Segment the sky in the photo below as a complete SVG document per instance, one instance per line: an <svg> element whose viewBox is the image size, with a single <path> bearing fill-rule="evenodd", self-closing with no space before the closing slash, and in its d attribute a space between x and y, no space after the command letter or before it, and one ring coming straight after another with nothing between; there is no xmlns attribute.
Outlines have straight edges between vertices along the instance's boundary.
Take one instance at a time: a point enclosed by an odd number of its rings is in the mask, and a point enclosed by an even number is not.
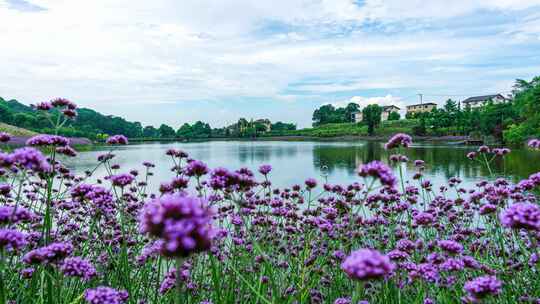
<svg viewBox="0 0 540 304"><path fill-rule="evenodd" d="M540 0L408 0L151 0L0 0L0 96L28 104L60 97L68 98L81 106L155 126L165 123L177 128L185 122L206 121L214 128L230 124L241 118L264 118L297 123L299 127L310 126L313 109L325 104L344 105L352 101L364 106L370 104L406 106L418 102L418 93L424 94L423 100L442 104L448 98L462 100L469 96L499 93L508 94L516 78L529 79L540 74Z"/></svg>

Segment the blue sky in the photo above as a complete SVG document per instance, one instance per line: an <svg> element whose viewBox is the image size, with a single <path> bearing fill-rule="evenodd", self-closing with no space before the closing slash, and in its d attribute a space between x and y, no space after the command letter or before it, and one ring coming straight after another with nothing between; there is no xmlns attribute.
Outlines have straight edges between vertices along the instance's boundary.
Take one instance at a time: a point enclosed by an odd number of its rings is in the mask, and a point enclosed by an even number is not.
<svg viewBox="0 0 540 304"><path fill-rule="evenodd" d="M69 98L81 105L143 123L157 125L164 122L177 128L185 122L206 121L217 127L232 123L240 117L298 122L300 127L310 125L312 110L325 103L343 105L351 101L364 105L375 103L382 105L395 104L401 107L418 101L417 93L424 93L424 101L444 102L447 98L463 99L471 95L509 92L515 78L529 79L540 74L540 0L456 0L452 1L348 0L284 0L262 1L234 0L219 1L203 0L92 0L0 0L0 42L2 46L0 60L0 97L17 99L27 104L60 96Z"/></svg>

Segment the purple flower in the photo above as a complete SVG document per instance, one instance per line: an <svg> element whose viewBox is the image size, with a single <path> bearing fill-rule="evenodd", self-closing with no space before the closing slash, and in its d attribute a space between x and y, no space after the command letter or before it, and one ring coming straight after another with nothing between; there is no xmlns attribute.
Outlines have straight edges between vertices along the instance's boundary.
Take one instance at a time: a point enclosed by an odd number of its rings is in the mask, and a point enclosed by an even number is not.
<svg viewBox="0 0 540 304"><path fill-rule="evenodd" d="M192 160L194 161L189 162L185 169L185 174L188 176L195 176L199 177L204 175L208 173L209 170L206 164L201 161L196 160Z"/></svg>
<svg viewBox="0 0 540 304"><path fill-rule="evenodd" d="M203 199L196 197L192 197L176 193L177 194L167 194L146 204L140 216L140 223L141 231L163 240L161 251L163 255L170 257L184 257L196 252L204 251L210 248L213 231L211 224L213 212L209 208Z"/></svg>
<svg viewBox="0 0 540 304"><path fill-rule="evenodd" d="M102 286L95 288L91 289L87 289L84 293L84 298L88 304L122 304L126 302L129 296L126 290L122 290L120 291L109 287Z"/></svg>
<svg viewBox="0 0 540 304"><path fill-rule="evenodd" d="M71 147L69 146L64 146L62 147L57 147L56 149L56 153L64 155L71 157L73 157L77 156L77 151Z"/></svg>
<svg viewBox="0 0 540 304"><path fill-rule="evenodd" d="M77 108L76 104L65 98L56 98L52 100L51 100L50 104L55 107L65 107L69 109L74 110Z"/></svg>
<svg viewBox="0 0 540 304"><path fill-rule="evenodd" d="M373 161L363 165L359 168L358 175L364 177L370 176L376 178L380 180L381 184L391 187L395 186L396 182L396 179L392 171L388 166L383 163L379 161Z"/></svg>
<svg viewBox="0 0 540 304"><path fill-rule="evenodd" d="M26 145L31 146L66 146L69 144L69 140L66 138L61 136L44 134L40 134L33 137L32 137L26 141Z"/></svg>
<svg viewBox="0 0 540 304"><path fill-rule="evenodd" d="M53 108L53 105L49 102L41 102L34 105L32 105L35 109L45 111L47 111Z"/></svg>
<svg viewBox="0 0 540 304"><path fill-rule="evenodd" d="M485 145L483 145L479 147L477 151L479 152L477 153L489 153L491 152L489 147Z"/></svg>
<svg viewBox="0 0 540 304"><path fill-rule="evenodd" d="M51 263L59 261L70 255L73 251L73 247L71 244L59 242L60 243L53 243L47 246L35 249L29 252L23 257L23 261L27 264L32 264Z"/></svg>
<svg viewBox="0 0 540 304"><path fill-rule="evenodd" d="M4 206L0 206L0 224L14 223L25 222L30 222L36 217L33 213L22 207Z"/></svg>
<svg viewBox="0 0 540 304"><path fill-rule="evenodd" d="M87 260L80 257L74 257L70 258L66 258L63 262L60 268L63 274L67 276L83 278L85 280L89 280L94 277L97 273L95 267Z"/></svg>
<svg viewBox="0 0 540 304"><path fill-rule="evenodd" d="M317 185L317 181L313 178L308 178L305 182L305 184L307 188L308 189L312 189L316 187Z"/></svg>
<svg viewBox="0 0 540 304"><path fill-rule="evenodd" d="M467 293L472 297L476 299L480 299L485 297L489 295L497 295L501 292L502 284L495 276L481 276L469 281L465 283L464 288Z"/></svg>
<svg viewBox="0 0 540 304"><path fill-rule="evenodd" d="M536 230L540 230L540 208L537 204L529 203L515 203L506 209L500 214L500 218L501 222L505 227L517 229Z"/></svg>
<svg viewBox="0 0 540 304"><path fill-rule="evenodd" d="M17 149L9 155L9 160L14 164L19 167L38 172L49 172L52 168L43 154L39 151L33 148L27 147Z"/></svg>
<svg viewBox="0 0 540 304"><path fill-rule="evenodd" d="M540 149L540 140L538 139L532 139L528 141L528 147L532 148L533 149Z"/></svg>
<svg viewBox="0 0 540 304"><path fill-rule="evenodd" d="M395 267L388 256L382 254L375 250L369 249L361 249L352 252L341 265L342 270L344 270L351 279L362 280L379 279L391 274Z"/></svg>
<svg viewBox="0 0 540 304"><path fill-rule="evenodd" d="M110 145L127 145L128 143L128 138L123 135L114 135L107 138L106 143Z"/></svg>
<svg viewBox="0 0 540 304"><path fill-rule="evenodd" d="M18 250L22 248L27 245L26 236L25 234L19 231L12 229L0 229L0 251L5 250L7 251Z"/></svg>
<svg viewBox="0 0 540 304"><path fill-rule="evenodd" d="M133 175L125 173L123 174L114 175L110 176L110 179L113 185L116 186L120 187L124 187L130 184L134 181L134 179Z"/></svg>
<svg viewBox="0 0 540 304"><path fill-rule="evenodd" d="M9 142L11 139L11 135L8 133L4 132L0 132L0 142L2 143Z"/></svg>
<svg viewBox="0 0 540 304"><path fill-rule="evenodd" d="M443 240L438 242L439 247L447 252L455 254L460 253L463 251L463 247L460 243L450 240Z"/></svg>
<svg viewBox="0 0 540 304"><path fill-rule="evenodd" d="M393 149L402 146L406 148L411 144L412 144L412 140L411 136L408 135L403 133L398 133L391 137L388 141L384 146L387 150Z"/></svg>
<svg viewBox="0 0 540 304"><path fill-rule="evenodd" d="M477 154L476 152L470 152L468 153L467 153L466 157L471 160L474 160L472 159L476 158Z"/></svg>
<svg viewBox="0 0 540 304"><path fill-rule="evenodd" d="M260 166L258 171L262 174L265 175L269 174L272 169L272 166L267 164Z"/></svg>

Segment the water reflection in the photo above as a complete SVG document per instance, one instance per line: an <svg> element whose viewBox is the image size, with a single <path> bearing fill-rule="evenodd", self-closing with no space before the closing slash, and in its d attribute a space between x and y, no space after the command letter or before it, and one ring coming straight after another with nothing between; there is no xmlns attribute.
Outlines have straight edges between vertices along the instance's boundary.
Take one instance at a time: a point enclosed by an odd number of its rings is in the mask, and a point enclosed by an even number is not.
<svg viewBox="0 0 540 304"><path fill-rule="evenodd" d="M302 182L309 177L321 179L325 172L328 176L328 181L332 183L348 183L358 180L355 171L358 166L373 160L387 161L391 153L385 150L381 142L234 142L222 142L147 144L125 146L116 151L116 163L120 164L122 172L132 168L142 169L142 161L149 160L157 164L151 182L156 185L171 178L173 174L168 170L171 166L170 159L165 155L165 151L170 148L182 149L189 153L191 157L202 160L212 167L222 166L230 168L248 167L255 171L263 163L271 164L274 169L271 173L274 185L283 186ZM413 159L424 159L427 165L425 175L437 184L445 183L449 177L457 176L462 178L468 186L488 176L488 171L477 162L470 161L464 156L474 148L458 146L417 144L404 151L411 161L405 167L407 176L414 174ZM540 171L540 153L526 150L514 150L507 158L505 162L497 161L493 164L496 171L515 180L526 177L535 172ZM79 172L94 168L98 154L103 153L104 147L98 147L93 151L81 152L78 158L65 160L69 167ZM102 175L106 172L97 172Z"/></svg>

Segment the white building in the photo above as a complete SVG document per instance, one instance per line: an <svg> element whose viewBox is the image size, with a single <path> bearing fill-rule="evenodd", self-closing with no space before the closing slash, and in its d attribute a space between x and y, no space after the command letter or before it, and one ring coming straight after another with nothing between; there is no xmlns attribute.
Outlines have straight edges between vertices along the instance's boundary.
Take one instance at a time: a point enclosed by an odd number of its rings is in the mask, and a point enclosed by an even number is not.
<svg viewBox="0 0 540 304"><path fill-rule="evenodd" d="M487 103L490 99L494 103L503 103L507 101L507 100L503 95L499 94L494 94L496 95L490 95L478 96L470 97L463 101L462 103L465 107L470 106L468 107L475 108L480 107Z"/></svg>

